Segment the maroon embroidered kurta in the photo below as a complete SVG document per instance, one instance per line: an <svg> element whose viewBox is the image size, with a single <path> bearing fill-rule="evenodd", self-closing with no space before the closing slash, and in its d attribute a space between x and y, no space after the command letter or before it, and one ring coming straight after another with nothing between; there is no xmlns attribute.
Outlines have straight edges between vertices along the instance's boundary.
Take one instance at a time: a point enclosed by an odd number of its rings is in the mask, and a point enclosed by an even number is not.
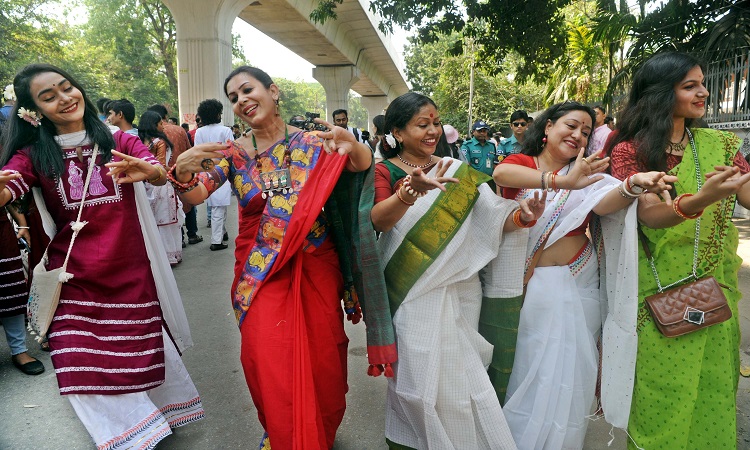
<svg viewBox="0 0 750 450"><path fill-rule="evenodd" d="M52 358L61 394L81 393L113 395L148 390L164 382L164 358L161 311L138 217L133 186L129 184L118 185L106 174L108 169L97 162L90 183L81 220L88 222L76 239L66 269L75 277L63 284L59 305L48 335ZM35 186L41 187L46 206L57 227L57 233L49 247L49 269L62 266L72 234L71 223L76 220L93 146L82 146L83 160L79 160L75 147L63 149L65 170L61 178L53 180L40 175L33 167L29 149L23 149L13 156L4 170L14 170L22 175L22 179L7 184L15 198ZM144 159L154 164L158 163L145 146L135 137L119 132L114 135L118 151Z"/></svg>

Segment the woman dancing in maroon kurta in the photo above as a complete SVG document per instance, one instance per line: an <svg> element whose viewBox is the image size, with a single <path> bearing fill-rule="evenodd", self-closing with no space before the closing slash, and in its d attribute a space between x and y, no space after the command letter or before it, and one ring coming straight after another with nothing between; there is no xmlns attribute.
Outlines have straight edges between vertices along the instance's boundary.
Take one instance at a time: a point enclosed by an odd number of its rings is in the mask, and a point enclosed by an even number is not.
<svg viewBox="0 0 750 450"><path fill-rule="evenodd" d="M130 448L149 449L170 433L170 428L203 418L200 398L165 328L165 323L180 350L191 344L178 294L165 257L151 245L159 239L141 182L145 180L157 185L166 183L165 170L136 137L119 132L114 134L97 118L96 110L76 81L61 69L45 64L31 64L20 71L13 80L18 101L4 138L0 177L0 206L38 187L35 197L41 213L48 218L44 227L56 229L48 249L48 269L60 267L66 257L88 172L92 171L81 219L88 223L79 231L66 270L75 276L62 286L60 301L47 336L61 394L66 395L99 448L113 448L126 445ZM94 146L99 146L96 161L91 161ZM161 277L158 291L154 277Z"/></svg>

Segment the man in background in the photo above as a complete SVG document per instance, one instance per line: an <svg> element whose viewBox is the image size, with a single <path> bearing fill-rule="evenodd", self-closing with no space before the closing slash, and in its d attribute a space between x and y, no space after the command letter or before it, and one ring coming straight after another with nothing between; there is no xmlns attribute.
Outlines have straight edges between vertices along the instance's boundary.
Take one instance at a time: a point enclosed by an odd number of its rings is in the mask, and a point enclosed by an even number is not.
<svg viewBox="0 0 750 450"><path fill-rule="evenodd" d="M498 153L504 158L511 154L520 153L522 148L526 132L531 121L525 110L515 110L510 117L510 124L513 135L509 138L504 140L500 145Z"/></svg>
<svg viewBox="0 0 750 450"><path fill-rule="evenodd" d="M482 120L477 120L472 127L472 139L465 142L461 145L461 152L465 160L475 169L488 175L492 176L495 165L498 163L495 144L488 140L489 129L489 125Z"/></svg>
<svg viewBox="0 0 750 450"><path fill-rule="evenodd" d="M609 135L612 131L608 125L605 122L607 115L602 105L598 105L594 107L596 121L590 144L586 152L586 156L599 152L603 149Z"/></svg>
<svg viewBox="0 0 750 450"><path fill-rule="evenodd" d="M348 114L347 110L343 109L337 109L332 113L334 124L346 129L353 133L355 137L358 142L366 143L358 129L348 126Z"/></svg>
<svg viewBox="0 0 750 450"><path fill-rule="evenodd" d="M105 107L107 113L106 120L112 125L117 127L125 133L138 137L138 130L132 126L135 116L135 107L128 99L123 99L110 101Z"/></svg>

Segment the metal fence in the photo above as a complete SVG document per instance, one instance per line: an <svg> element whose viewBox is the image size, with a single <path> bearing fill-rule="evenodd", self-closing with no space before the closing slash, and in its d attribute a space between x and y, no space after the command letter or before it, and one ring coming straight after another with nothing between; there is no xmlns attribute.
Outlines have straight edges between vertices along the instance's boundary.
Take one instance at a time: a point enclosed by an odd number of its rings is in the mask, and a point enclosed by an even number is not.
<svg viewBox="0 0 750 450"><path fill-rule="evenodd" d="M710 124L734 125L732 127L747 128L750 123L750 89L748 89L748 76L750 69L750 52L743 55L739 55L731 59L709 63L705 80L709 95L705 120Z"/></svg>

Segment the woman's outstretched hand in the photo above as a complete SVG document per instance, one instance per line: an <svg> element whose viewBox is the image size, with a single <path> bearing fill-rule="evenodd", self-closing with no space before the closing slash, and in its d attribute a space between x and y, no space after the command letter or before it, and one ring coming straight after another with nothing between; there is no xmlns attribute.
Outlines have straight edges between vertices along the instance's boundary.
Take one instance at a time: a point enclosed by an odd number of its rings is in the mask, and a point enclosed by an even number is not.
<svg viewBox="0 0 750 450"><path fill-rule="evenodd" d="M540 218L544 212L546 205L547 191L543 191L540 198L539 191L534 191L534 198L523 199L518 202L521 210L521 220L525 223L529 223Z"/></svg>
<svg viewBox="0 0 750 450"><path fill-rule="evenodd" d="M316 123L321 124L327 127L329 131L317 131L314 133L324 140L324 149L328 154L336 152L342 155L350 154L354 149L358 142L353 134L349 130L339 126L335 126L324 120L319 118L314 119Z"/></svg>
<svg viewBox="0 0 750 450"><path fill-rule="evenodd" d="M672 186L668 183L673 183L678 180L676 176L668 175L664 172L650 171L652 172L642 172L634 174L631 181L634 185L642 188L649 192L657 195L668 204L672 204L672 201L668 191L672 189Z"/></svg>
<svg viewBox="0 0 750 450"><path fill-rule="evenodd" d="M12 180L21 178L21 175L18 173L10 171L0 171L0 193L4 189L7 184Z"/></svg>
<svg viewBox="0 0 750 450"><path fill-rule="evenodd" d="M696 196L705 197L705 201L711 204L738 193L743 186L750 180L750 172L742 176L738 167L730 166L714 166L715 171L710 172L705 175L706 180L703 186Z"/></svg>
<svg viewBox="0 0 750 450"><path fill-rule="evenodd" d="M574 164L568 174L558 176L556 180L556 185L565 189L582 189L604 178L597 174L603 173L609 166L610 157L601 158L602 151L593 154L584 158L585 148L582 147L579 152Z"/></svg>
<svg viewBox="0 0 750 450"><path fill-rule="evenodd" d="M420 168L413 169L411 175L411 185L414 190L420 192L425 192L436 188L442 191L446 191L444 184L449 182L454 183L460 182L457 178L445 177L445 175L453 160L441 160L437 164L437 169L435 178L428 177Z"/></svg>
<svg viewBox="0 0 750 450"><path fill-rule="evenodd" d="M176 167L175 171L178 181L185 182L189 181L193 174L203 172L211 169L219 159L224 158L226 154L220 153L229 149L232 144L226 143L203 143L195 146L179 155L175 163Z"/></svg>
<svg viewBox="0 0 750 450"><path fill-rule="evenodd" d="M122 153L112 149L112 155L120 158L120 161L112 161L104 165L109 169L108 176L114 176L117 184L131 183L153 179L161 173L158 168L145 160Z"/></svg>

